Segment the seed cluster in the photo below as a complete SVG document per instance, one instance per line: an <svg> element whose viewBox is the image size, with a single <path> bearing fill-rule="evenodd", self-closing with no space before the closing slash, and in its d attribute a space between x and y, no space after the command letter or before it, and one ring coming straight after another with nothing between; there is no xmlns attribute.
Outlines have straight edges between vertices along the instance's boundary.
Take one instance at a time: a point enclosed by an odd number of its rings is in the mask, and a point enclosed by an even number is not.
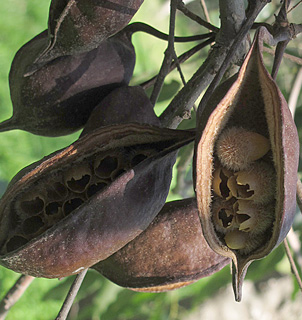
<svg viewBox="0 0 302 320"><path fill-rule="evenodd" d="M214 195L212 207L213 214L212 219L214 225L217 232L225 243L230 249L238 250L242 254L247 254L256 249L265 241L266 237L273 225L274 217L276 174L272 161L267 155L270 149L270 143L267 138L257 133L249 131L243 128L232 127L224 130L218 139L216 145L215 169L213 173L212 187Z"/></svg>
<svg viewBox="0 0 302 320"><path fill-rule="evenodd" d="M4 254L15 250L41 234L72 212L95 194L103 189L107 186L120 175L149 157L155 154L158 150L145 146L131 147L119 148L106 152L98 153L55 171L54 171L46 177L41 178L36 184L17 196L12 205L13 213L11 232L3 248Z"/></svg>

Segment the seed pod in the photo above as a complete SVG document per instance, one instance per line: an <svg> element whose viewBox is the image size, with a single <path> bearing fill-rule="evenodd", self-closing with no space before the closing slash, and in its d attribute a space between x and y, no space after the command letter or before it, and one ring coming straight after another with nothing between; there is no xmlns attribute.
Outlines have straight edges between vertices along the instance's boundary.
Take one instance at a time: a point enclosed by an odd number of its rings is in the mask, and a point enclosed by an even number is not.
<svg viewBox="0 0 302 320"><path fill-rule="evenodd" d="M24 169L12 180L0 202L0 264L17 272L34 276L51 278L62 277L77 273L83 269L91 266L111 255L137 236L149 225L165 203L171 180L173 166L178 148L192 141L195 137L194 132L165 129L140 124L124 124L104 127L87 134L68 147L55 153ZM118 158L118 164L121 174L110 178L108 184L90 193L87 200L87 191L91 185L103 180L93 174L93 164L96 159L105 157L104 155ZM78 166L85 173L81 168L92 168L89 172L91 176L87 186L82 190L70 188L66 179ZM34 233L30 232L24 233L24 221L32 216L37 217L45 224ZM144 150L153 150L152 155L131 167L133 157ZM27 206L27 210L21 210L26 200L35 202L37 198L43 200L37 215L35 206ZM54 200L53 195L62 195L62 190L68 194ZM51 190L49 198L47 189ZM43 226L48 228L45 232Z"/></svg>
<svg viewBox="0 0 302 320"><path fill-rule="evenodd" d="M76 1L72 0L52 0L49 11L48 32L48 40L35 62L39 64L48 62L58 57L68 55L77 55L81 53L90 51L99 46L101 42L122 29L127 25L144 0L129 0L125 1L121 0L104 0L106 1L80 0Z"/></svg>
<svg viewBox="0 0 302 320"><path fill-rule="evenodd" d="M135 52L128 35L122 31L113 37L103 42L94 50L74 56L64 56L50 62L31 75L24 76L25 72L32 64L37 54L47 39L47 33L43 32L23 46L17 53L12 64L9 78L13 111L13 117L0 124L0 132L15 129L21 129L36 134L47 136L58 136L71 133L83 127L96 105L109 93L114 89L129 82L133 72L135 61Z"/></svg>
<svg viewBox="0 0 302 320"><path fill-rule="evenodd" d="M103 126L126 123L132 122L135 123L154 125L160 127L160 121L154 112L153 107L148 97L140 86L124 86L114 90L103 99L92 112L90 117L87 122L81 136L91 132L94 130Z"/></svg>
<svg viewBox="0 0 302 320"><path fill-rule="evenodd" d="M210 101L203 114L199 117L197 138L195 148L195 174L197 202L204 235L210 246L216 253L232 258L234 267L233 284L236 300L240 302L242 283L248 267L253 260L262 258L269 254L275 247L281 243L287 234L292 224L295 212L296 202L296 190L299 144L297 131L290 112L284 98L274 81L265 68L262 59L262 42L266 32L266 28L260 28L249 52L236 78L231 79L228 83L218 88L214 95L214 100L218 97L223 97L217 105ZM213 198L212 182L213 170L217 166L218 158L216 151L216 140L223 135L224 131L232 127L241 127L248 131L255 132L263 136L269 140L271 150L261 159L269 164L275 177L272 179L270 188L275 192L273 198L267 205L271 216L269 225L263 233L254 236L245 231L235 230L227 236L217 231L213 218L212 203L217 198ZM246 237L250 241L247 247ZM230 81L235 81L233 83L230 87Z"/></svg>
<svg viewBox="0 0 302 320"><path fill-rule="evenodd" d="M184 200L167 203L146 230L124 247L108 258L93 266L93 268L118 285L137 291L150 292L156 292L167 291L182 287L192 283L203 277L208 276L219 270L229 263L229 259L215 253L207 244L203 236L199 221L198 213L195 199L186 199Z"/></svg>

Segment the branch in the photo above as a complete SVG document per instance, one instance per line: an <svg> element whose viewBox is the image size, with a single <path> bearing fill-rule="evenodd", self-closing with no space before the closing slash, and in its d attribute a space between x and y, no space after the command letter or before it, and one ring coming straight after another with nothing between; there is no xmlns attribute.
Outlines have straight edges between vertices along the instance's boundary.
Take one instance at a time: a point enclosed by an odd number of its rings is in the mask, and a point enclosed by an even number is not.
<svg viewBox="0 0 302 320"><path fill-rule="evenodd" d="M285 238L283 242L284 244L286 254L290 263L291 269L291 270L297 281L298 285L300 289L301 292L302 290L302 282L300 276L293 258L291 254L287 239Z"/></svg>
<svg viewBox="0 0 302 320"><path fill-rule="evenodd" d="M4 320L6 317L9 311L21 297L31 283L35 278L31 276L25 275L21 275L18 279L13 286L5 296L0 303L0 320Z"/></svg>
<svg viewBox="0 0 302 320"><path fill-rule="evenodd" d="M66 319L71 308L74 300L86 275L88 269L86 269L77 275L72 285L71 286L66 298L58 315L55 320L64 320Z"/></svg>
<svg viewBox="0 0 302 320"><path fill-rule="evenodd" d="M196 100L213 79L215 75L218 71L226 57L229 50L234 39L233 35L225 40L218 36L218 40L210 52L208 57L206 60L188 82L187 85L180 90L160 117L163 126L171 128L176 128L181 121L189 114ZM226 11L223 16L226 18L236 12L237 21L236 22L236 28L240 29L241 25L245 18L245 13L241 6L238 6L238 0L228 1L227 9L232 11L227 13ZM258 7L253 16L250 17L249 24L252 23L257 15L265 5L266 4L259 0L257 1ZM246 22L245 24L244 35L240 41L244 38L248 31L250 26L246 27ZM221 4L226 1L221 0ZM236 43L236 49L238 47Z"/></svg>
<svg viewBox="0 0 302 320"><path fill-rule="evenodd" d="M164 80L169 71L170 66L172 62L172 60L175 54L174 47L175 22L176 15L176 11L177 1L179 0L171 0L170 17L169 35L168 40L168 44L167 48L165 52L165 56L159 73L156 80L150 99L152 105L155 105L164 82Z"/></svg>
<svg viewBox="0 0 302 320"><path fill-rule="evenodd" d="M183 13L185 15L194 21L208 29L216 33L220 30L216 27L210 23L204 20L189 10L188 10L184 4L181 0L178 0L177 7L177 9Z"/></svg>
<svg viewBox="0 0 302 320"><path fill-rule="evenodd" d="M300 179L298 179L297 184L297 196L296 194L297 199L297 203L299 208L302 214L302 181L301 183Z"/></svg>
<svg viewBox="0 0 302 320"><path fill-rule="evenodd" d="M182 63L186 61L193 55L208 45L210 45L214 40L214 38L211 38L206 41L197 45L191 49L185 52L177 58L179 63ZM152 86L156 81L158 74L150 79L139 85L145 90ZM176 64L175 61L173 61L169 69L169 73L175 69L176 68Z"/></svg>

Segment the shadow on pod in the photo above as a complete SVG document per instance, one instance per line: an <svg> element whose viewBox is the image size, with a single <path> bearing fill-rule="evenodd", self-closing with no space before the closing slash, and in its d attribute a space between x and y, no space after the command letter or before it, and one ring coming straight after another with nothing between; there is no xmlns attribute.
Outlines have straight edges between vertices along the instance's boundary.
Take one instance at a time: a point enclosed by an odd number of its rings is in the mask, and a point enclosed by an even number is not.
<svg viewBox="0 0 302 320"><path fill-rule="evenodd" d="M296 191L299 144L296 127L284 98L263 64L262 53L263 40L268 34L265 28L260 28L237 77L231 79L218 88L203 113L199 116L197 137L195 147L195 177L197 202L204 235L211 248L216 252L233 260L233 284L236 300L240 302L242 283L248 267L253 260L260 259L267 255L284 240L293 222L296 205ZM217 97L222 98L217 105Z"/></svg>
<svg viewBox="0 0 302 320"><path fill-rule="evenodd" d="M186 199L167 203L145 231L121 249L105 260L102 261L92 267L110 280L119 285L136 291L149 292L157 292L173 290L190 284L201 278L208 276L218 271L231 261L227 258L215 253L208 245L203 236L198 214L196 199Z"/></svg>

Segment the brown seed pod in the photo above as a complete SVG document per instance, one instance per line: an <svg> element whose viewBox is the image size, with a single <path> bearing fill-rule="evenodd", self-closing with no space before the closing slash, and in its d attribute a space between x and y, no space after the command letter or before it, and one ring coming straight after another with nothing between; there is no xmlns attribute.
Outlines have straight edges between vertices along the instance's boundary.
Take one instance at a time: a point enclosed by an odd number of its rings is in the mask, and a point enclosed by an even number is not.
<svg viewBox="0 0 302 320"><path fill-rule="evenodd" d="M82 136L93 131L93 130L103 126L133 122L142 124L146 123L160 127L160 121L154 112L153 107L148 97L144 91L140 86L124 86L114 90L110 93L95 107L90 116L81 135Z"/></svg>
<svg viewBox="0 0 302 320"><path fill-rule="evenodd" d="M171 181L172 169L178 148L192 141L195 136L194 132L165 129L146 125L132 124L123 124L104 127L87 134L65 149L61 150L22 170L12 181L0 202L0 264L17 272L34 276L51 278L62 277L77 273L114 253L146 229L165 203ZM93 175L93 163L104 154L118 155L119 159L118 164L123 164L123 172L111 182L99 189L87 199L87 191L92 184L96 184L99 178ZM83 190L74 190L67 185L66 172L70 173L77 168L90 168L91 180ZM131 162L135 151L144 150L153 150L152 154L131 168ZM35 201L43 198L43 208L36 215L36 206L27 206L25 210L21 210L25 201ZM37 217L37 230L25 232L24 225L31 216ZM65 196L55 200L56 196L61 194ZM39 228L39 222L43 221L44 225ZM45 232L43 226L48 228Z"/></svg>
<svg viewBox="0 0 302 320"><path fill-rule="evenodd" d="M17 53L13 61L9 77L11 96L13 107L13 116L0 124L0 132L15 129L21 129L36 134L47 136L58 136L71 133L83 127L96 105L112 90L129 82L133 72L135 61L135 53L129 35L122 31L113 37L104 41L94 50L74 56L64 56L50 62L31 75L23 76L32 64L37 54L47 39L47 32L41 33L22 47Z"/></svg>
<svg viewBox="0 0 302 320"><path fill-rule="evenodd" d="M52 0L49 11L48 32L48 40L35 62L39 64L47 62L61 56L72 55L77 55L81 53L90 51L99 46L101 42L122 29L127 25L144 0L101 0L76 0Z"/></svg>
<svg viewBox="0 0 302 320"><path fill-rule="evenodd" d="M292 224L296 206L296 190L299 144L296 128L285 100L275 82L266 70L262 60L262 41L267 32L266 28L259 28L252 46L240 70L239 74L217 89L214 99L209 101L204 113L199 116L197 137L195 148L195 175L197 202L204 235L211 248L219 254L232 258L234 266L233 284L236 300L240 302L242 283L248 267L253 260L262 258L269 254L286 236ZM213 199L212 178L214 169L218 160L216 149L216 141L228 128L241 126L248 131L255 132L269 139L271 151L262 158L271 166L275 176L270 187L274 192L273 200L268 204L272 222L260 238L257 234L254 238L247 232L238 230L226 238L217 232L214 225L212 215ZM248 247L244 243L247 236L253 245ZM218 97L222 97L218 105L212 103Z"/></svg>
<svg viewBox="0 0 302 320"><path fill-rule="evenodd" d="M167 291L182 287L192 283L203 277L208 276L219 270L229 263L229 259L219 255L212 251L203 237L202 230L200 226L197 208L195 199L186 199L184 200L171 202L167 203L146 230L124 247L108 258L93 266L93 268L118 285L137 291L150 292L156 292Z"/></svg>

